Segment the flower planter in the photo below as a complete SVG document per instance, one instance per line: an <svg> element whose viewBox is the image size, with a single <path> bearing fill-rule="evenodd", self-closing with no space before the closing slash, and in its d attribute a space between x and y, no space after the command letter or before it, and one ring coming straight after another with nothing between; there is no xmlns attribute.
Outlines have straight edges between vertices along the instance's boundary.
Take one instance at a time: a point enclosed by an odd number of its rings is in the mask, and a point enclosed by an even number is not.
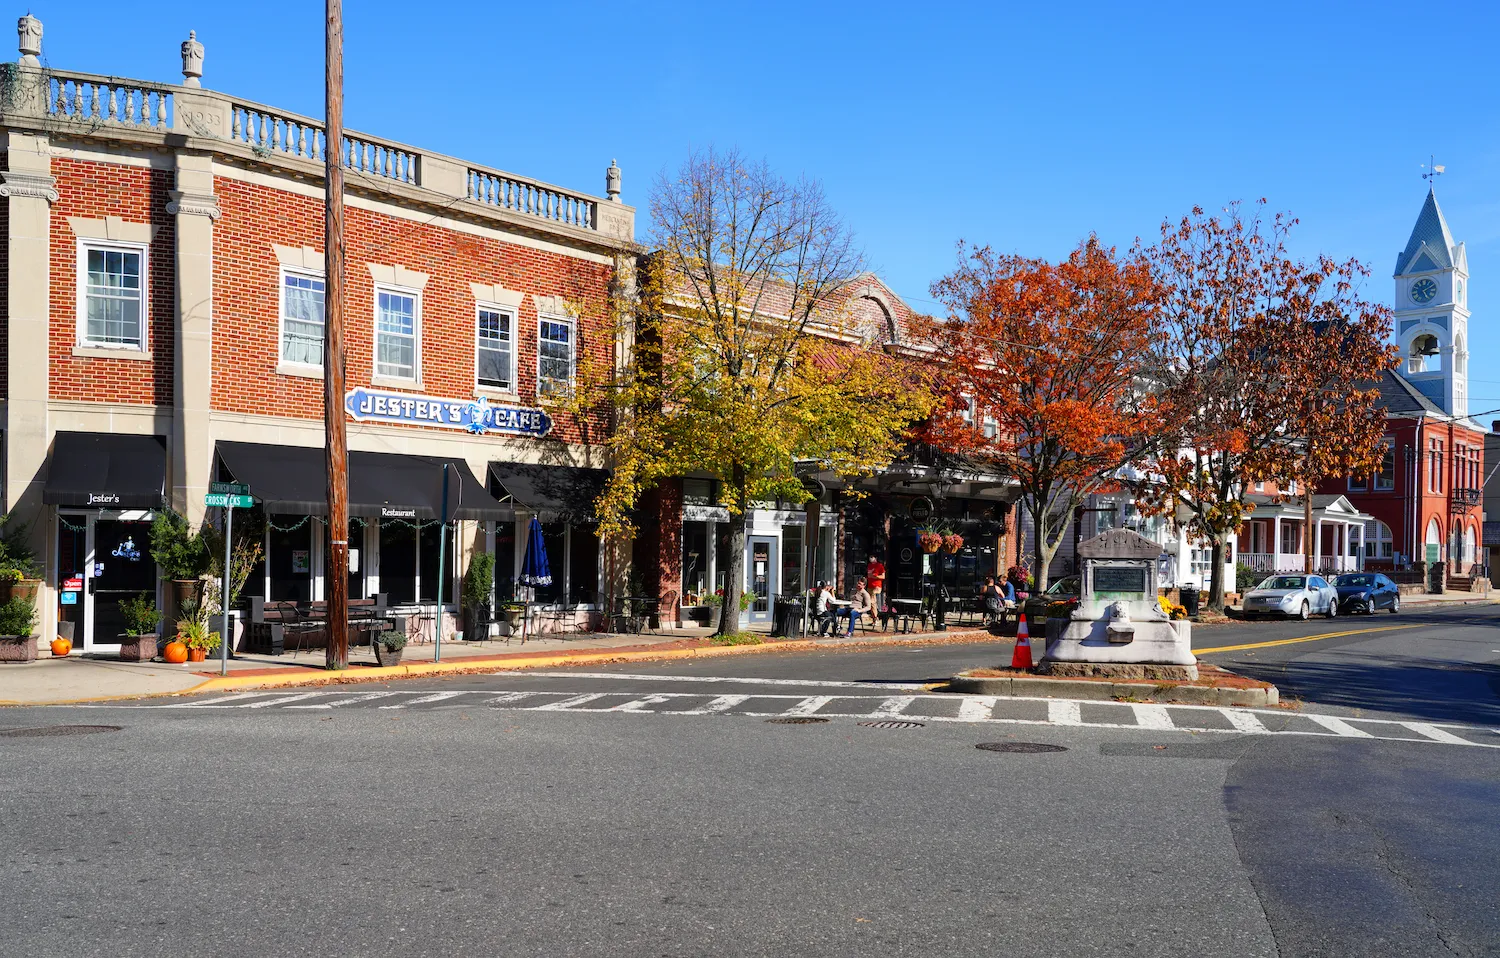
<svg viewBox="0 0 1500 958"><path fill-rule="evenodd" d="M935 554L943 545L943 538L938 535L930 533L922 533L918 539L920 547L925 554Z"/></svg>
<svg viewBox="0 0 1500 958"><path fill-rule="evenodd" d="M34 662L37 658L37 640L32 636L0 636L0 662Z"/></svg>
<svg viewBox="0 0 1500 958"><path fill-rule="evenodd" d="M942 548L945 553L950 554L956 554L963 548L964 542L963 538L958 535L954 534L942 537Z"/></svg>
<svg viewBox="0 0 1500 958"><path fill-rule="evenodd" d="M711 633L715 633L718 631L722 617L722 604L715 604L708 607L708 615L707 626Z"/></svg>
<svg viewBox="0 0 1500 958"><path fill-rule="evenodd" d="M490 610L488 605L465 606L463 610L463 633L466 641L482 641L488 639L491 620Z"/></svg>
<svg viewBox="0 0 1500 958"><path fill-rule="evenodd" d="M35 605L37 595L43 583L41 579L21 579L11 584L10 597L17 597L29 600Z"/></svg>
<svg viewBox="0 0 1500 958"><path fill-rule="evenodd" d="M147 662L155 658L158 653L158 639L155 633L149 633L142 635L119 635L120 649L119 656L122 661L139 662Z"/></svg>
<svg viewBox="0 0 1500 958"><path fill-rule="evenodd" d="M187 661L193 663L206 661L207 657L207 650L202 648L197 648L189 647L187 654Z"/></svg>
<svg viewBox="0 0 1500 958"><path fill-rule="evenodd" d="M377 662L380 667L390 667L400 663L404 653L404 648L391 650L377 642L372 645Z"/></svg>

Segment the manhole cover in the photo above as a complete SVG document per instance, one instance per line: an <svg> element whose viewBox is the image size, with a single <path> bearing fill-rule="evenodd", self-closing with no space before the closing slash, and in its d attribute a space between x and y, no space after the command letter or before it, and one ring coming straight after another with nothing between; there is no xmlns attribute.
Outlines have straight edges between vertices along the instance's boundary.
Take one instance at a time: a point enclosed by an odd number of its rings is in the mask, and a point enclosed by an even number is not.
<svg viewBox="0 0 1500 958"><path fill-rule="evenodd" d="M1066 747L1041 743L1019 742L991 742L987 743L980 743L976 747L982 750L1012 753L1050 753L1066 751Z"/></svg>
<svg viewBox="0 0 1500 958"><path fill-rule="evenodd" d="M36 737L82 735L119 731L123 727L108 725L59 725L43 727L10 729L0 730L0 737Z"/></svg>
<svg viewBox="0 0 1500 958"><path fill-rule="evenodd" d="M792 725L825 723L830 720L824 717L808 716L792 716L767 719L767 722L773 724L788 724Z"/></svg>
<svg viewBox="0 0 1500 958"><path fill-rule="evenodd" d="M882 729L908 729L921 728L925 727L925 723L912 721L892 720L876 720L857 723L862 727Z"/></svg>

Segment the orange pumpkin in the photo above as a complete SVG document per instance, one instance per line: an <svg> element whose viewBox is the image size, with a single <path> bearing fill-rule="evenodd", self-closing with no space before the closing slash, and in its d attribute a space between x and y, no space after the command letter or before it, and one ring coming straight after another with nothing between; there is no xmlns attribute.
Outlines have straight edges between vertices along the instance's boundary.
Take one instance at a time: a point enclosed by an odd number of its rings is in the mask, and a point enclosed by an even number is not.
<svg viewBox="0 0 1500 958"><path fill-rule="evenodd" d="M58 637L50 643L51 652L53 656L58 657L66 656L70 653L72 646L71 641L62 637Z"/></svg>
<svg viewBox="0 0 1500 958"><path fill-rule="evenodd" d="M180 664L187 661L188 651L186 644L180 641L174 641L167 644L163 651L163 657L165 661L170 664Z"/></svg>

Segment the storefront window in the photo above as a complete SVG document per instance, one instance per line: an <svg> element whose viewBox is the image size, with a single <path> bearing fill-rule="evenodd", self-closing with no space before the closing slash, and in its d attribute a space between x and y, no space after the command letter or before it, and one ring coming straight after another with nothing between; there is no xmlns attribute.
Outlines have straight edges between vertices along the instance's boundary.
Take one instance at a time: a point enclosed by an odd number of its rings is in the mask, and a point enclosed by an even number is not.
<svg viewBox="0 0 1500 958"><path fill-rule="evenodd" d="M456 567L455 548L455 527L451 524L423 523L419 535L418 564L421 602L436 602L438 598L439 572L439 557L443 554L445 569L443 574L442 593L444 603L449 604L457 601L454 586L454 571ZM440 532L446 532L446 550L440 554Z"/></svg>
<svg viewBox="0 0 1500 958"><path fill-rule="evenodd" d="M704 521L684 521L683 525L682 538L683 592L682 605L695 605L709 587L709 562L708 549L709 523Z"/></svg>
<svg viewBox="0 0 1500 958"><path fill-rule="evenodd" d="M803 565L803 537L804 527L787 525L782 528L782 567L781 585L783 594L797 594L804 590L802 571Z"/></svg>
<svg viewBox="0 0 1500 958"><path fill-rule="evenodd" d="M380 524L379 537L379 553L381 590L387 594L389 603L393 605L412 604L416 599L417 546L417 530L411 523L397 521L385 521Z"/></svg>
<svg viewBox="0 0 1500 958"><path fill-rule="evenodd" d="M598 590L599 544L596 525L575 525L570 528L568 592L570 604L592 604L598 601Z"/></svg>
<svg viewBox="0 0 1500 958"><path fill-rule="evenodd" d="M506 602L515 599L516 551L516 523L512 521L495 522L494 542L495 568L495 598L497 602Z"/></svg>
<svg viewBox="0 0 1500 958"><path fill-rule="evenodd" d="M310 602L312 598L312 545L314 522L310 517L272 514L269 518L268 531L267 564L269 576L268 601Z"/></svg>
<svg viewBox="0 0 1500 958"><path fill-rule="evenodd" d="M366 520L359 518L350 518L348 537L349 565L348 582L348 599L362 599L366 597L365 586L365 563L364 551Z"/></svg>

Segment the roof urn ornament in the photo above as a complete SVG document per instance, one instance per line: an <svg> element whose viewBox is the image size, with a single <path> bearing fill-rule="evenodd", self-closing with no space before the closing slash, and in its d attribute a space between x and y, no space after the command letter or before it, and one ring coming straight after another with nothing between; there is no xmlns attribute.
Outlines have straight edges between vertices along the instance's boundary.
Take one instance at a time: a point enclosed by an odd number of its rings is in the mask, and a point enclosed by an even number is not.
<svg viewBox="0 0 1500 958"><path fill-rule="evenodd" d="M29 13L18 19L17 27L19 51L21 55L18 63L29 66L39 66L43 29L43 23Z"/></svg>
<svg viewBox="0 0 1500 958"><path fill-rule="evenodd" d="M617 165L616 160L612 159L610 167L606 170L606 190L607 198L613 202L620 202L621 188L621 170Z"/></svg>
<svg viewBox="0 0 1500 958"><path fill-rule="evenodd" d="M190 30L189 38L182 43L181 48L183 80L183 86L196 88L201 86L200 79L203 73L204 51L204 45L196 39L196 30Z"/></svg>

